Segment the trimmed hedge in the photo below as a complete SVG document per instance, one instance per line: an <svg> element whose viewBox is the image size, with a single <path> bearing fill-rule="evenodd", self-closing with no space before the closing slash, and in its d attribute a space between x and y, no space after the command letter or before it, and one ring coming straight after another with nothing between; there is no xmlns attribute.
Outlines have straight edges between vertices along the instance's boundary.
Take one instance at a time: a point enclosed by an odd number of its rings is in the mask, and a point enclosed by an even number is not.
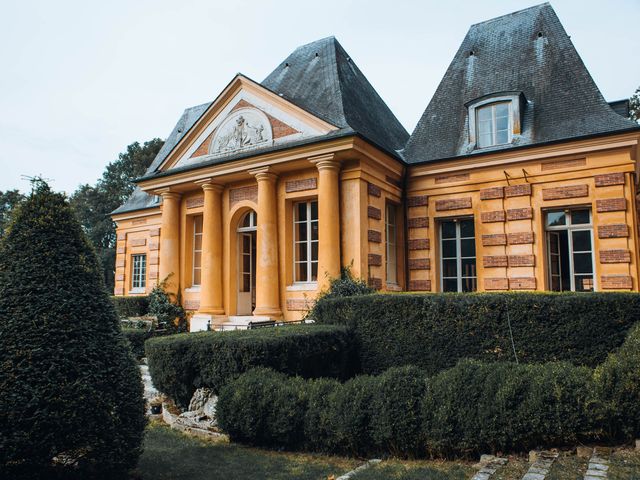
<svg viewBox="0 0 640 480"><path fill-rule="evenodd" d="M114 306L119 318L139 317L147 314L149 305L149 296L111 296L111 300Z"/></svg>
<svg viewBox="0 0 640 480"><path fill-rule="evenodd" d="M146 340L154 336L154 331L141 328L122 328L122 333L127 340L134 356L139 362L145 355L144 345Z"/></svg>
<svg viewBox="0 0 640 480"><path fill-rule="evenodd" d="M325 324L345 324L352 328L356 337L363 373L375 374L393 366L414 365L421 367L430 375L455 365L460 359L471 358L485 362L514 361L509 325L510 320L518 362L523 363L541 363L551 361L569 361L577 365L594 367L605 360L607 354L621 345L628 330L640 318L640 293L513 293L483 294L377 294L325 300L314 309L315 322Z"/></svg>
<svg viewBox="0 0 640 480"><path fill-rule="evenodd" d="M155 387L170 397L180 406L187 406L196 388L208 387L217 392L228 381L251 368L260 366L269 367L277 371L306 378L329 377L342 379L349 378L357 371L357 358L351 333L346 327L325 325L297 325L292 326L228 332L204 332L174 335L151 339L146 342L145 347L150 373Z"/></svg>
<svg viewBox="0 0 640 480"><path fill-rule="evenodd" d="M358 376L342 384L334 380L305 380L262 369L249 371L222 387L217 407L219 425L234 440L260 446L364 456L391 454L398 457L441 456L470 456L480 453L525 451L544 445L548 447L572 445L583 442L631 440L640 436L640 324L629 333L624 345L595 370L565 362L551 362L544 364L517 364L509 362L482 363L475 360L464 360L428 379L423 370L412 367L391 368L379 376Z"/></svg>

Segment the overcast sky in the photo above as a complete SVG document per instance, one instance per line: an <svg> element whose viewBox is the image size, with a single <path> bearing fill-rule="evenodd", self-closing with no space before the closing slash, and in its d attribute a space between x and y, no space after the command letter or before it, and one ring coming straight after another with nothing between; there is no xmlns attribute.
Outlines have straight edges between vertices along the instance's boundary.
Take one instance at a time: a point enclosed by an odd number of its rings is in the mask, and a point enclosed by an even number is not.
<svg viewBox="0 0 640 480"><path fill-rule="evenodd" d="M384 0L255 1L241 0L148 0L67 1L1 0L0 33L0 190L30 187L21 175L41 175L51 180L53 187L70 193L81 183L94 183L108 164L130 143L168 136L184 108L212 100L239 71L259 82L297 46L334 34L406 128L412 131L471 24L540 3L526 0ZM552 4L607 101L628 98L640 84L640 43L637 26L640 18L640 0L555 0Z"/></svg>

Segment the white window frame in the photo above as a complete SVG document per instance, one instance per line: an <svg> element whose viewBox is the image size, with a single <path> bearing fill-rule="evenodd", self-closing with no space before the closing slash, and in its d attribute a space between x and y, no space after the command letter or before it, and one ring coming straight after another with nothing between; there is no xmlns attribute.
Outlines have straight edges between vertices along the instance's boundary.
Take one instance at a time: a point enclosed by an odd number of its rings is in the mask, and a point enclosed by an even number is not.
<svg viewBox="0 0 640 480"><path fill-rule="evenodd" d="M131 273L131 293L141 293L145 292L146 286L146 254L133 254L131 257L132 264Z"/></svg>
<svg viewBox="0 0 640 480"><path fill-rule="evenodd" d="M386 256L385 260L386 274L386 280L387 284L398 285L398 274L397 270L398 266L397 257L397 243L398 236L397 225L397 206L391 203L387 203L385 210L385 234L386 246L385 250ZM390 229L393 228L393 235L390 235Z"/></svg>
<svg viewBox="0 0 640 480"><path fill-rule="evenodd" d="M305 284L317 284L317 276L321 275L318 269L318 257L314 261L312 255L313 250L312 248L314 242L318 247L317 251L319 256L319 238L312 241L312 229L313 223L318 224L318 217L314 221L311 216L312 208L312 203L316 203L316 212L318 212L317 199L307 200L308 201L297 202L293 204L293 278L294 284L302 285ZM306 243L307 261L302 261L297 260L298 252L298 244ZM298 240L298 225L306 223L307 233L307 240ZM306 280L301 280L297 278L298 270L297 268L298 264L306 264ZM298 209L301 204L306 204L306 220L298 221ZM316 279L314 280L312 276L312 267L315 262L316 266Z"/></svg>
<svg viewBox="0 0 640 480"><path fill-rule="evenodd" d="M474 217L458 217L456 218L447 218L439 220L439 235L440 279L440 291L444 293L444 283L445 279L456 279L457 288L457 292L463 292L462 283L464 279L475 279L475 290L471 290L474 292L478 290L477 247L473 257L462 257L461 246L461 241L467 239L473 238L475 247L476 235L475 221ZM444 277L444 262L445 258L443 252L443 240L453 240L453 238L447 239L443 239L443 225L442 224L446 222L454 222L456 230L455 243L456 241L456 277ZM475 276L462 276L462 259L474 258L476 267ZM461 221L471 220L474 224L474 237L461 237ZM455 257L446 257L448 261Z"/></svg>
<svg viewBox="0 0 640 480"><path fill-rule="evenodd" d="M575 292L575 276L588 276L588 274L576 274L574 270L574 253L591 253L592 267L593 292L597 291L597 278L596 271L594 234L593 227L593 212L591 206L573 206L569 208L552 208L544 211L544 222L546 245L546 256L548 273L547 278L550 290L552 287L552 279L551 258L549 234L554 232L567 231L568 253L569 261L570 291ZM579 231L589 231L590 235L591 251L574 251L573 246L573 238L572 233ZM576 210L588 210L589 214L589 224L572 224L572 219L571 212ZM551 226L547 225L548 213L563 211L565 214L565 225Z"/></svg>
<svg viewBox="0 0 640 480"><path fill-rule="evenodd" d="M512 102L496 102L481 106L476 108L475 115L476 113L476 143L479 148L488 148L500 145L508 144L512 142L513 133L512 120ZM480 123L479 118L480 111L489 110L490 108L491 128L491 144L481 146L479 145L480 137ZM507 117L508 121L507 132L507 142L498 142L497 135L497 125L496 108L500 105L506 105L508 110Z"/></svg>
<svg viewBox="0 0 640 480"><path fill-rule="evenodd" d="M197 215L193 217L192 255L192 287L200 288L202 277L202 252L203 242L202 244L204 225L203 220L204 220L202 215ZM198 233L196 230L197 222L198 217L202 219L202 231ZM200 267L196 267L195 260L197 253L200 253ZM195 279L196 277L196 270L200 270L200 283L196 283ZM201 241L201 248L196 250L196 240L199 236Z"/></svg>

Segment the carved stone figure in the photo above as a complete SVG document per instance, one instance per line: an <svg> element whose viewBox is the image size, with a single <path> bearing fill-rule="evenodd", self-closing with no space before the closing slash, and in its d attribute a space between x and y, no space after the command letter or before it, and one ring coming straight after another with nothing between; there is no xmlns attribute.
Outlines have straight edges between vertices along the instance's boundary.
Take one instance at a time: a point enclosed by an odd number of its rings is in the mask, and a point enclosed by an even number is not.
<svg viewBox="0 0 640 480"><path fill-rule="evenodd" d="M249 111L245 111L236 117L234 122L231 118L220 126L218 131L212 143L211 153L224 153L251 147L268 141L271 138L265 138L265 124L258 114Z"/></svg>

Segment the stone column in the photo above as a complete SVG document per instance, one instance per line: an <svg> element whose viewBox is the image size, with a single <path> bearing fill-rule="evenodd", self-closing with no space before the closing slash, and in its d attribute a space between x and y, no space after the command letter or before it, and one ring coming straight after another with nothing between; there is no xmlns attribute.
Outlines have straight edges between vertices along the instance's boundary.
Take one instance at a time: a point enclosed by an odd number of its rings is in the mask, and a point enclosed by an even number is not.
<svg viewBox="0 0 640 480"><path fill-rule="evenodd" d="M209 181L202 184L204 195L202 249L202 269L200 293L200 304L199 313L213 315L224 315L223 300L222 275L222 203L221 194L223 190L222 186Z"/></svg>
<svg viewBox="0 0 640 480"><path fill-rule="evenodd" d="M175 298L179 290L180 282L180 271L179 250L180 242L179 238L180 226L180 206L181 194L168 191L161 192L162 200L162 214L161 219L160 242L159 275L159 281L167 280L165 287L167 292Z"/></svg>
<svg viewBox="0 0 640 480"><path fill-rule="evenodd" d="M330 278L337 278L340 273L340 213L339 190L339 177L340 163L334 160L334 155L330 154L312 158L309 160L315 164L319 172L318 191L318 226L319 230L318 273L318 289L328 288Z"/></svg>
<svg viewBox="0 0 640 480"><path fill-rule="evenodd" d="M256 178L258 186L257 213L256 291L256 306L253 312L254 316L265 316L275 318L283 317L280 305L278 259L277 209L276 186L277 176L266 167L249 171Z"/></svg>

